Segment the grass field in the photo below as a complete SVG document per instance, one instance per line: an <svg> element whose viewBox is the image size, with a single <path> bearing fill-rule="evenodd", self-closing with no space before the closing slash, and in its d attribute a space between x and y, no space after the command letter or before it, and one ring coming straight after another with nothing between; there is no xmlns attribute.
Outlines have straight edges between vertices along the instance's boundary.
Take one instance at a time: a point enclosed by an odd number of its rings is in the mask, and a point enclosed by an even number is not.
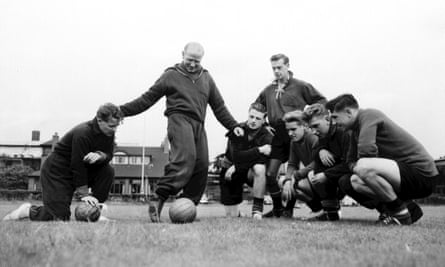
<svg viewBox="0 0 445 267"><path fill-rule="evenodd" d="M296 219L265 219L261 221L253 221L249 218L221 218L224 212L223 206L215 204L199 206L198 212L199 220L191 224L177 225L168 223L152 224L148 222L147 207L143 205L111 203L106 215L113 221L93 223L67 222L55 222L45 223L24 221L14 222L0 222L0 266L178 266L445 266L445 206L423 206L425 215L419 222L411 226L400 227L392 226L378 226L373 223L378 213L359 207L347 207L342 209L343 220L339 222L309 222ZM0 202L0 218L19 204L19 202ZM310 210L306 208L295 209L296 217L306 216ZM250 209L249 205L243 205L242 209L248 214ZM166 209L163 214L164 220L168 221Z"/></svg>

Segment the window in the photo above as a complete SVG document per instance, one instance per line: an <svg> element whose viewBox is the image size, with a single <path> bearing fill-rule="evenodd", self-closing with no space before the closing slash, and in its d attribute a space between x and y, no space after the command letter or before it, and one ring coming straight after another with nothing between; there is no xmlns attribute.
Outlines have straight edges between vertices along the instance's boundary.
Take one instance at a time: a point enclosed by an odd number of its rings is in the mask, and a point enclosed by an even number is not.
<svg viewBox="0 0 445 267"><path fill-rule="evenodd" d="M112 163L117 165L121 164L128 164L128 157L125 153L121 152L116 152L114 155Z"/></svg>
<svg viewBox="0 0 445 267"><path fill-rule="evenodd" d="M136 156L131 156L129 159L130 164L133 165L141 165L142 163L142 157Z"/></svg>
<svg viewBox="0 0 445 267"><path fill-rule="evenodd" d="M111 193L116 194L122 194L123 192L123 188L124 182L122 181L115 181L113 185L112 184Z"/></svg>
<svg viewBox="0 0 445 267"><path fill-rule="evenodd" d="M141 192L141 181L139 180L135 180L131 182L131 194L137 194Z"/></svg>

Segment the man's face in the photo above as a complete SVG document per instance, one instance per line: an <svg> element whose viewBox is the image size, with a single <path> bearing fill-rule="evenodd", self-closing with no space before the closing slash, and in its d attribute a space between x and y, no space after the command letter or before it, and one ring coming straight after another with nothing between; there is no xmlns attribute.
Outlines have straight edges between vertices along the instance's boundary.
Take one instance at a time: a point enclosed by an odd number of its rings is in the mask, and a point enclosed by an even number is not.
<svg viewBox="0 0 445 267"><path fill-rule="evenodd" d="M309 125L309 127L313 130L314 134L320 137L323 137L327 135L329 131L330 123L329 118L326 114L326 116L320 116L314 117L310 120Z"/></svg>
<svg viewBox="0 0 445 267"><path fill-rule="evenodd" d="M284 59L280 59L276 61L271 61L272 68L274 75L277 80L283 81L288 80L289 74L288 70L289 68L289 64L284 64Z"/></svg>
<svg viewBox="0 0 445 267"><path fill-rule="evenodd" d="M113 136L117 129L121 121L122 120L120 120L116 118L110 117L107 122L99 118L97 118L98 124L101 131L107 136Z"/></svg>
<svg viewBox="0 0 445 267"><path fill-rule="evenodd" d="M189 50L183 52L183 62L185 67L188 72L193 73L194 73L200 69L201 69L201 65L200 63L202 59L203 55L200 51L194 51L193 49L189 49Z"/></svg>
<svg viewBox="0 0 445 267"><path fill-rule="evenodd" d="M332 112L331 116L331 120L336 123L336 124L345 128L345 129L349 129L353 124L353 119L352 114L350 110L346 108L347 109Z"/></svg>
<svg viewBox="0 0 445 267"><path fill-rule="evenodd" d="M250 109L248 115L247 125L250 129L255 130L261 128L265 121L265 116L266 114L261 112L254 109Z"/></svg>
<svg viewBox="0 0 445 267"><path fill-rule="evenodd" d="M296 122L286 122L286 129L291 140L294 141L299 141L304 137L305 131L305 126L303 125L301 125Z"/></svg>

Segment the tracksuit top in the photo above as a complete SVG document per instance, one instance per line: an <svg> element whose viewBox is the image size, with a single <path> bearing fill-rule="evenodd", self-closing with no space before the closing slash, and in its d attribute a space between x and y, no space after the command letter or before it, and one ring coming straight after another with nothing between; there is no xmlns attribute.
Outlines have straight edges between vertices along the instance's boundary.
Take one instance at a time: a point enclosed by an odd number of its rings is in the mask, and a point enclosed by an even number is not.
<svg viewBox="0 0 445 267"><path fill-rule="evenodd" d="M107 136L101 132L96 118L90 121L82 123L76 126L63 136L57 144L55 145L53 153L58 159L53 161L53 168L59 168L64 169L69 168L72 174L75 187L78 187L88 185L88 168L102 167L104 165L109 163L112 160L115 143L114 142L114 136ZM98 151L102 152L107 156L99 162L91 165L83 163L84 156L91 152L96 152ZM61 177L65 179L67 177Z"/></svg>
<svg viewBox="0 0 445 267"><path fill-rule="evenodd" d="M227 158L234 163L236 169L247 169L251 168L254 164L266 164L269 157L263 154L259 151L258 147L268 144L271 144L272 140L272 135L264 126L259 129L249 141L248 135L252 130L245 124L247 123L243 123L239 126L242 127L245 133L243 136L237 136L232 132L228 133L229 140L228 141L226 155Z"/></svg>
<svg viewBox="0 0 445 267"><path fill-rule="evenodd" d="M289 80L284 88L284 92L281 96L277 98L276 90L278 89L278 85L277 81L274 81L263 90L255 101L264 105L267 109L268 114L267 114L270 125L274 128L281 120L285 113L296 110L303 110L306 105L310 105L316 103L325 103L326 101L325 97L320 93L310 84L301 80L294 79L292 72L289 72Z"/></svg>
<svg viewBox="0 0 445 267"><path fill-rule="evenodd" d="M433 159L423 146L411 135L391 120L381 111L373 109L359 109L357 119L352 128L357 139L357 154L358 158L371 157L378 157L391 159L399 162L403 162L416 169L423 175L427 177L433 177L439 174Z"/></svg>
<svg viewBox="0 0 445 267"><path fill-rule="evenodd" d="M327 178L338 178L346 174L351 173L348 164L347 160L352 157L347 153L351 153L351 150L349 148L352 143L350 136L352 132L347 131L340 127L336 125L331 123L330 125L328 134L326 136L319 138L318 144L315 150L314 161L315 162L314 171L315 173L324 172ZM319 152L322 148L332 153L334 157L335 162L332 167L328 167L324 166L320 159Z"/></svg>
<svg viewBox="0 0 445 267"><path fill-rule="evenodd" d="M149 90L139 97L132 101L119 107L125 116L132 116L141 113L149 108L158 101L161 97L166 96L166 109L164 113L167 117L178 112L203 124L205 120L207 104L211 107L218 121L227 129L232 129L238 124L229 112L225 105L224 101L213 79L207 70L201 69L199 73L195 74L188 73L180 64L176 65L167 69Z"/></svg>
<svg viewBox="0 0 445 267"><path fill-rule="evenodd" d="M302 139L298 141L291 141L290 147L290 151L288 163L289 166L294 166L297 171L299 177L306 177L309 172L314 169L314 156L315 150L318 144L318 137L306 130L306 131ZM299 169L300 162L306 167Z"/></svg>

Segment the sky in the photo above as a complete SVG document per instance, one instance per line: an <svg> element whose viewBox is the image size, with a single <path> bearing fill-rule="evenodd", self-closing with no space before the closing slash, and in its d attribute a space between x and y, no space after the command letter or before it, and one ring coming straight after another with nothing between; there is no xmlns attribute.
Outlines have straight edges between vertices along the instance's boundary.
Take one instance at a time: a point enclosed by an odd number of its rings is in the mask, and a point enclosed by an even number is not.
<svg viewBox="0 0 445 267"><path fill-rule="evenodd" d="M310 83L329 99L343 93L353 93L363 108L377 108L417 138L435 158L445 155L445 1L439 0L313 1L237 1L233 0L217 1L132 1L0 0L0 142L30 142L32 130L40 130L42 141L50 140L55 131L61 136L81 122L92 119L98 107L107 101L120 105L132 100L148 90L165 69L181 61L181 51L188 41L198 41L206 48L202 64L211 73L232 115L239 121L247 120L247 108L273 79L269 58L272 54L283 53L290 57L290 68L297 78ZM165 97L141 115L126 118L118 130L117 139L119 144L159 146L166 135ZM217 121L209 107L206 120L210 157L214 157L225 150L225 130Z"/></svg>

